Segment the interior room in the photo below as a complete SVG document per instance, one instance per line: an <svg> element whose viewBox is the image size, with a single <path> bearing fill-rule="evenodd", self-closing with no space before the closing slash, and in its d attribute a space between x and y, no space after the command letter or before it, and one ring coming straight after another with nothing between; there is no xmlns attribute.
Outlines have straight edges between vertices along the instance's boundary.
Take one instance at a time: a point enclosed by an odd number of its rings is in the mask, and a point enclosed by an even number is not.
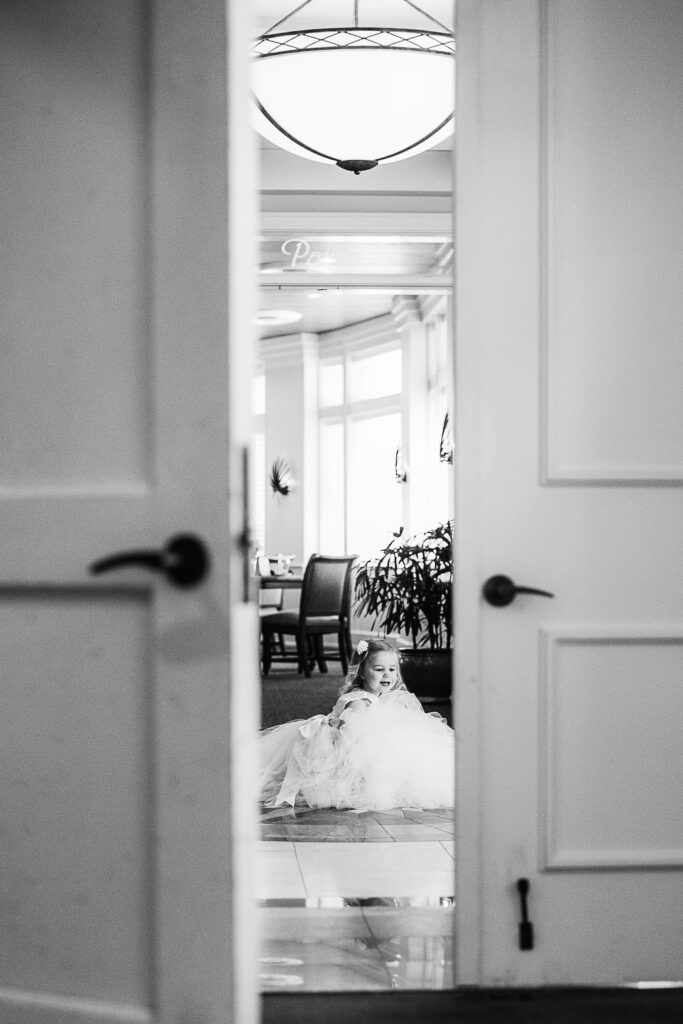
<svg viewBox="0 0 683 1024"><path fill-rule="evenodd" d="M683 564L683 345L683 205L683 4L671 0L396 0L404 28L384 24L390 0L352 0L341 24L307 30L305 59L316 58L315 86L298 90L291 123L278 108L296 74L260 102L266 137L255 132L251 72L256 31L280 36L259 63L291 57L291 19L341 18L341 0L305 0L294 9L278 0L7 0L0 4L1 217L0 334L0 773L0 1024L347 1024L356 1020L635 1024L681 1020ZM338 75L336 99L321 83L332 52L385 55L387 45L422 62L389 88L400 100L399 139L391 145L368 83L386 85L386 74ZM455 102L415 103L428 55L453 64L452 25L457 45ZM371 125L360 146L337 151L342 114ZM438 112L410 156L404 132L414 113ZM426 646L397 655L373 636L382 630ZM306 156L276 141L281 127Z"/></svg>
<svg viewBox="0 0 683 1024"><path fill-rule="evenodd" d="M254 382L253 561L262 616L301 607L301 574L311 554L354 554L358 562L378 556L399 530L409 537L451 520L453 509L449 334L453 267L451 134L426 152L358 175L293 154L263 136L258 139L261 180L257 326L259 338ZM380 812L282 806L263 809L256 892L263 937L259 969L263 991L335 991L448 988L452 985L453 809L393 808ZM325 673L313 662L310 678L303 676L290 635L262 678L261 705L263 728L331 712L345 679L334 634L324 637ZM363 615L352 596L349 649L378 630L375 616ZM450 716L450 677L437 704L424 705L430 713ZM329 5L320 12L324 24L339 24L344 12ZM405 9L411 26L434 27L419 11ZM258 14L263 32L273 23L276 4ZM450 4L440 4L435 16L444 15L452 29ZM400 646L410 645L410 636L393 633Z"/></svg>

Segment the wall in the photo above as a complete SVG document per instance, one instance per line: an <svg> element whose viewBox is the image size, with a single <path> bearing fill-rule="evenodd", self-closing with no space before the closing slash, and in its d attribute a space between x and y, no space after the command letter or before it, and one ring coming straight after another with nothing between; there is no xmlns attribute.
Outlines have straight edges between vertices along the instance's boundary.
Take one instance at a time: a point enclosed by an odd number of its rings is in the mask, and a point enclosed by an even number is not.
<svg viewBox="0 0 683 1024"><path fill-rule="evenodd" d="M266 531L268 554L293 554L297 563L304 563L316 548L317 536L317 336L310 334L299 334L263 342L262 349L266 380L266 468L268 475L275 459L283 459L292 469L295 484L287 496L276 495L268 488L266 503Z"/></svg>

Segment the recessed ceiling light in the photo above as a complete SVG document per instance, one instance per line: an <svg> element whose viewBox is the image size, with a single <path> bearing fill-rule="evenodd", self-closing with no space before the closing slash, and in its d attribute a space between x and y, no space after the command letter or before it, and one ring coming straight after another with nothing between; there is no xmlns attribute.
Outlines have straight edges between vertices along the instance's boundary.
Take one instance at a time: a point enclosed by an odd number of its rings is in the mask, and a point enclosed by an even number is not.
<svg viewBox="0 0 683 1024"><path fill-rule="evenodd" d="M254 318L254 322L258 325L267 327L278 326L294 323L302 319L303 314L297 311L282 309L274 309L272 310L261 310L257 312Z"/></svg>

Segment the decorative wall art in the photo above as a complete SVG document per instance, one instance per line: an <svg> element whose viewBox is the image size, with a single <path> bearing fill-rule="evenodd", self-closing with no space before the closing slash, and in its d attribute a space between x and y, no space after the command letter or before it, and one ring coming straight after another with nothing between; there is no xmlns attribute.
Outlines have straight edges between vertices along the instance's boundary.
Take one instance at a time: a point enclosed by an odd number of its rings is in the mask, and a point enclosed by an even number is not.
<svg viewBox="0 0 683 1024"><path fill-rule="evenodd" d="M292 469L287 461L282 458L276 458L273 462L270 474L270 485L272 493L278 498L288 496L295 485L295 481Z"/></svg>

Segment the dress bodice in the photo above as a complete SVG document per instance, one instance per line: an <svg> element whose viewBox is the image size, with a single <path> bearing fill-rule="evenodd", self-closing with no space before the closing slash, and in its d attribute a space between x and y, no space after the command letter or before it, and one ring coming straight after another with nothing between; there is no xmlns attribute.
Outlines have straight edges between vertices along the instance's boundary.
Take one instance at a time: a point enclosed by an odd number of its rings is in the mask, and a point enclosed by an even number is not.
<svg viewBox="0 0 683 1024"><path fill-rule="evenodd" d="M378 696L360 689L356 689L343 694L338 699L329 717L329 721L330 725L337 726L344 722L348 716L346 712L357 710L359 706L371 706L379 700Z"/></svg>

